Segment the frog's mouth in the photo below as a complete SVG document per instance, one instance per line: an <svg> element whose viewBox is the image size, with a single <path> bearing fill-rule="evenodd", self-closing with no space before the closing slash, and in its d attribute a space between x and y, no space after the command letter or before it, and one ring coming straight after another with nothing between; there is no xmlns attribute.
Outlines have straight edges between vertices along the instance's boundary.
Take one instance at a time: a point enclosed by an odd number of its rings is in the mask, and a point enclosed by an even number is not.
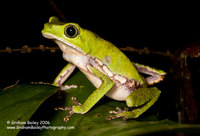
<svg viewBox="0 0 200 136"><path fill-rule="evenodd" d="M65 52L66 50L66 46L68 46L84 54L86 54L79 48L78 48L74 45L68 42L63 39L51 34L46 33L42 33L42 35L46 38L51 39L58 44L59 48L63 51L61 52Z"/></svg>

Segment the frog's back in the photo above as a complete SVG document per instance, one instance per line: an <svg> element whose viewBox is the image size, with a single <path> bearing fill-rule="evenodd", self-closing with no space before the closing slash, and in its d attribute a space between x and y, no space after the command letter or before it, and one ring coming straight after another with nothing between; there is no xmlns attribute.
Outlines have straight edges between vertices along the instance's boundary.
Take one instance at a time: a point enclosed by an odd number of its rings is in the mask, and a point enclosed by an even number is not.
<svg viewBox="0 0 200 136"><path fill-rule="evenodd" d="M95 44L96 42L96 44L92 46L93 48L91 52L91 55L97 58L102 61L104 65L106 65L109 69L111 71L115 74L124 76L129 78L130 79L139 80L137 81L142 81L142 80L139 74L134 66L127 56L125 56L123 52L121 52L118 48L108 41L105 40L97 36Z"/></svg>

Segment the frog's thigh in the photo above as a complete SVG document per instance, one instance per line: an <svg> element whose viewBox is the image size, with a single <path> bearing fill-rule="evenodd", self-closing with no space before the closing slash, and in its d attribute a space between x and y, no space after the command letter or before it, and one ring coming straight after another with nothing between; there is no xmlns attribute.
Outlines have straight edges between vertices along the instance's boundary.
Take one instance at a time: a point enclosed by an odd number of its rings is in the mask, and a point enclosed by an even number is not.
<svg viewBox="0 0 200 136"><path fill-rule="evenodd" d="M128 107L134 107L132 106L136 107L140 106L146 103L148 103L145 105L150 105L149 107L157 100L161 92L155 87L151 87L153 88L140 88L136 90L135 90L126 98L126 102Z"/></svg>
<svg viewBox="0 0 200 136"><path fill-rule="evenodd" d="M127 111L120 113L120 117L121 116L127 119L130 118L136 118L138 117L154 104L157 100L161 92L155 87L151 87L153 88L141 88L136 90L129 95L126 100L127 105L130 107L135 106L133 107L137 107L139 108L135 108L135 109L131 111ZM138 107L139 105L141 107Z"/></svg>

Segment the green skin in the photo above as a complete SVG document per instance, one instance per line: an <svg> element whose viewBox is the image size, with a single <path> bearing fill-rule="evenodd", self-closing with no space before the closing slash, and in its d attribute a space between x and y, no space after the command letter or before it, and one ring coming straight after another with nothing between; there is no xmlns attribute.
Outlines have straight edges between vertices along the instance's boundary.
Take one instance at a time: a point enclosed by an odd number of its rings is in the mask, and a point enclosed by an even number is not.
<svg viewBox="0 0 200 136"><path fill-rule="evenodd" d="M69 61L69 65L66 65L56 78L53 85L64 87L62 85L77 66L88 78L97 88L88 98L83 104L78 103L74 98L76 106L69 107L63 108L58 108L61 110L70 110L68 114L63 120L68 121L70 116L75 113L84 114L90 110L101 98L105 95L116 100L126 101L128 107L136 107L140 106L140 108L136 108L132 111L124 110L124 111L119 108L116 109L119 111L109 111L114 115L107 118L109 120L121 117L125 119L136 118L146 111L150 107L156 102L161 92L155 87L147 88L148 85L151 85L160 81L164 78L165 72L160 70L139 64L131 62L118 48L111 43L101 38L94 33L88 30L81 28L78 24L74 23L68 23L60 22L57 17L50 17L49 22L44 25L44 29L42 31L43 36L47 38L52 39L57 43L63 52L63 56L65 60ZM149 78L144 79L139 73L139 72L151 75ZM135 84L130 84L133 82Z"/></svg>

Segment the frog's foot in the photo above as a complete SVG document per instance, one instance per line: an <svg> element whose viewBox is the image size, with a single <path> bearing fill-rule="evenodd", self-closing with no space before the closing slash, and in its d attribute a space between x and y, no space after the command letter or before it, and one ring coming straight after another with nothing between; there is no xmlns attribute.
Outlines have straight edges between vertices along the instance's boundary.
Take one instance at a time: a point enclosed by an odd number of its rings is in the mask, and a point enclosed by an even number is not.
<svg viewBox="0 0 200 136"><path fill-rule="evenodd" d="M124 113L128 112L128 108L125 107L123 111L121 108L117 107L116 108L117 111L109 111L110 114L116 114L111 116L106 117L106 120L110 120L118 118L123 118L125 121L127 119L125 115L122 113Z"/></svg>
<svg viewBox="0 0 200 136"><path fill-rule="evenodd" d="M55 110L63 110L61 111L69 110L69 111L64 119L64 120L66 123L69 119L74 113L72 109L72 106L68 107L56 107Z"/></svg>
<svg viewBox="0 0 200 136"><path fill-rule="evenodd" d="M81 102L80 104L77 100L76 97L72 97L71 99L75 104L77 106L81 106Z"/></svg>
<svg viewBox="0 0 200 136"><path fill-rule="evenodd" d="M72 88L77 88L77 85L61 85L60 88L62 91L65 91Z"/></svg>
<svg viewBox="0 0 200 136"><path fill-rule="evenodd" d="M56 107L55 110L60 110L64 111L68 110L69 111L64 119L65 122L69 121L69 118L74 114L73 107L71 106L67 107ZM80 106L81 104L77 101L75 97L70 98L72 99L73 102L74 100L75 105Z"/></svg>

